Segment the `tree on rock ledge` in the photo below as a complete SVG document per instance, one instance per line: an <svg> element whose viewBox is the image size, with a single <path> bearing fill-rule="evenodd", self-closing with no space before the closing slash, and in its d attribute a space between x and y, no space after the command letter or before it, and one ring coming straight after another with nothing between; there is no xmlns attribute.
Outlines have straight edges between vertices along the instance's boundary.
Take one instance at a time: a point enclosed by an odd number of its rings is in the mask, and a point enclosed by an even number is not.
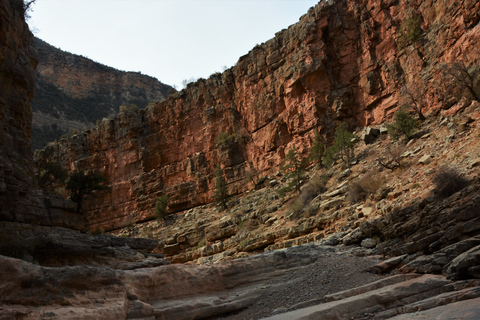
<svg viewBox="0 0 480 320"><path fill-rule="evenodd" d="M281 171L284 173L286 178L290 181L286 189L283 190L285 193L293 188L300 193L300 188L303 181L303 177L306 171L307 165L307 160L294 148L289 150L281 167Z"/></svg>
<svg viewBox="0 0 480 320"><path fill-rule="evenodd" d="M89 194L96 190L103 190L109 188L101 183L106 182L106 178L96 173L87 174L82 170L74 171L70 176L67 182L66 189L70 191L70 199L77 203L77 212L81 212L83 201Z"/></svg>
<svg viewBox="0 0 480 320"><path fill-rule="evenodd" d="M225 177L224 179L223 174L221 167L218 165L215 171L216 180L216 184L214 190L213 199L220 203L222 210L224 210L228 208L226 202L228 196Z"/></svg>

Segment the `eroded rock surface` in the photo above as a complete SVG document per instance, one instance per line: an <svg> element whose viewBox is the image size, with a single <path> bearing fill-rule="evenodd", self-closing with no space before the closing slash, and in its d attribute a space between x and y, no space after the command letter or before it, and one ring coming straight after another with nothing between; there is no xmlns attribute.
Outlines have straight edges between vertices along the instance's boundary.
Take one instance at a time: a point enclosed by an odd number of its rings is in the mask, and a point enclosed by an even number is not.
<svg viewBox="0 0 480 320"><path fill-rule="evenodd" d="M0 26L0 169L0 221L13 221L31 224L71 227L85 229L85 222L83 218L76 215L71 202L45 193L37 188L34 180L32 154L30 150L30 140L32 116L31 101L34 95L35 82L34 69L37 64L38 58L33 43L33 36L24 20L23 7L22 1L0 1L0 14L2 22Z"/></svg>
<svg viewBox="0 0 480 320"><path fill-rule="evenodd" d="M165 193L170 196L169 212L177 212L211 202L215 168L219 163L224 169L229 194L238 194L252 187L246 177L246 171L257 171L262 176L276 173L287 150L295 148L304 153L308 151L315 128L330 142L337 122L346 122L350 129L381 123L390 118L403 102L399 92L406 85L416 88L416 82L426 83L421 95L425 100L423 112L434 112L452 105L450 100L446 101L440 65L444 62L463 60L467 65L478 64L479 48L473 44L479 41L480 31L477 1L383 1L356 1L323 1L314 7L295 24L277 33L274 38L254 48L229 70L191 84L165 101L150 107L145 111L125 113L90 130L60 141L56 147L63 163L70 168L94 170L109 177L110 191L91 200L88 206L89 221L93 230L113 230L127 225L129 220L142 221L153 219L155 198ZM420 21L414 27L420 30L418 37L405 44L399 34L412 21Z"/></svg>
<svg viewBox="0 0 480 320"><path fill-rule="evenodd" d="M337 254L334 249L313 246L295 248L285 251L267 253L248 258L210 266L174 265L166 265L153 268L144 267L133 270L124 270L115 268L86 266L43 267L20 260L0 256L0 265L2 269L0 295L0 315L7 319L13 318L40 319L46 315L54 319L202 319L213 316L241 310L255 303L262 297L283 289L287 285L293 285L298 279L291 279L290 275L326 258ZM367 265L374 264L374 260L357 258Z"/></svg>

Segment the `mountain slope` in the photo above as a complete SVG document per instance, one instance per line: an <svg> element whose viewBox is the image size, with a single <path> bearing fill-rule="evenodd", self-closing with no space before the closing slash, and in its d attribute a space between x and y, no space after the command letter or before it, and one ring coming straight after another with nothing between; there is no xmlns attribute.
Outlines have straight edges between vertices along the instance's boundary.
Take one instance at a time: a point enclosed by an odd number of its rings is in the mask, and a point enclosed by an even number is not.
<svg viewBox="0 0 480 320"><path fill-rule="evenodd" d="M35 37L35 44L39 57L39 62L35 74L36 80L35 97L32 102L33 116L32 136L31 141L32 149L41 148L48 143L73 130L82 130L93 126L97 120L115 115L119 110L119 106L134 104L141 108L145 108L150 102L163 100L171 93L176 92L173 88L164 84L152 77L135 72L128 72L120 71L93 61L84 57L60 50Z"/></svg>

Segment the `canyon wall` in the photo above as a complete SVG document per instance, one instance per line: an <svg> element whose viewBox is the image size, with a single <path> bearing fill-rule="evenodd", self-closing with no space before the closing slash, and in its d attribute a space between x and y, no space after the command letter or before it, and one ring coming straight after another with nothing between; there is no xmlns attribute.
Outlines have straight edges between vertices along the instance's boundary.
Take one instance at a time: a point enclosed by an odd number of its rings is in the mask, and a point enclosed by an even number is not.
<svg viewBox="0 0 480 320"><path fill-rule="evenodd" d="M0 220L28 220L33 217L28 212L34 212L40 205L31 191L33 173L30 165L32 161L29 142L31 127L31 100L34 94L34 69L37 64L38 58L33 45L33 36L24 21L22 1L1 1L0 6L1 23L0 27L0 76L2 80L0 84L0 200Z"/></svg>
<svg viewBox="0 0 480 320"><path fill-rule="evenodd" d="M224 171L230 194L237 194L252 188L245 176L247 171L256 171L263 175L276 174L287 150L294 148L305 154L308 150L315 127L330 142L337 124L345 121L350 129L378 124L390 119L402 103L401 89L406 86L416 88L425 101L424 113L433 115L448 104L442 97L441 64L461 60L467 65L479 64L480 49L476 44L480 38L480 5L476 0L457 1L341 0L318 3L295 24L277 33L274 38L254 48L232 68L191 84L187 88L144 110L124 112L92 129L59 141L55 147L62 162L71 169L101 172L108 178L110 189L89 198L85 207L92 230L112 230L136 221L153 219L156 198L164 193L170 196L169 212L177 212L210 202L215 182L214 169L219 163ZM406 40L400 35L402 29L407 35L412 25L419 31L415 38Z"/></svg>
<svg viewBox="0 0 480 320"><path fill-rule="evenodd" d="M75 227L80 229L84 228L84 219L74 213L74 203L58 197L44 195L43 191L35 187L32 156L29 143L32 117L31 101L34 95L35 82L34 71L38 61L38 57L34 47L33 36L24 20L23 1L0 1L0 138L0 221L5 221L38 225ZM4 241L5 230L0 226L2 236L0 249L10 245Z"/></svg>
<svg viewBox="0 0 480 320"><path fill-rule="evenodd" d="M122 105L129 106L134 103L139 108L144 108L151 102L164 100L171 93L176 92L173 88L152 77L136 72L127 72L118 70L93 61L85 57L66 52L50 45L41 39L35 38L35 47L38 53L39 62L35 72L35 97L32 102L33 116L32 139L32 149L41 149L48 143L73 130L82 130L93 126L97 120L115 115Z"/></svg>

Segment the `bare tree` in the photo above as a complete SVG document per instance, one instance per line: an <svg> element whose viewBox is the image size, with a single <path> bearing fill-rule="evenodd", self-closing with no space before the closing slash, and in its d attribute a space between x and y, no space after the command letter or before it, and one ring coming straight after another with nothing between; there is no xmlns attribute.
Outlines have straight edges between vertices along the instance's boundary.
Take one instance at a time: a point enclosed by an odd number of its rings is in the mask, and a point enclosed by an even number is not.
<svg viewBox="0 0 480 320"><path fill-rule="evenodd" d="M401 161L402 154L405 152L405 144L396 144L394 145L387 145L387 146L376 159L379 165L383 167L392 171L402 166Z"/></svg>
<svg viewBox="0 0 480 320"><path fill-rule="evenodd" d="M480 101L480 69L476 66L472 66L468 67L461 59L460 61L449 64L442 65L442 70L445 77L447 81L451 81L462 90L467 90L473 99Z"/></svg>
<svg viewBox="0 0 480 320"><path fill-rule="evenodd" d="M25 17L25 19L29 20L31 16L30 16L29 12L33 10L32 9L31 6L37 1L35 0L27 0L23 1L23 13Z"/></svg>
<svg viewBox="0 0 480 320"><path fill-rule="evenodd" d="M405 84L403 88L400 91L401 99L403 100L403 104L408 106L412 108L418 116L419 120L423 121L426 119L423 113L423 110L425 106L425 84L421 81L417 81L411 84Z"/></svg>

